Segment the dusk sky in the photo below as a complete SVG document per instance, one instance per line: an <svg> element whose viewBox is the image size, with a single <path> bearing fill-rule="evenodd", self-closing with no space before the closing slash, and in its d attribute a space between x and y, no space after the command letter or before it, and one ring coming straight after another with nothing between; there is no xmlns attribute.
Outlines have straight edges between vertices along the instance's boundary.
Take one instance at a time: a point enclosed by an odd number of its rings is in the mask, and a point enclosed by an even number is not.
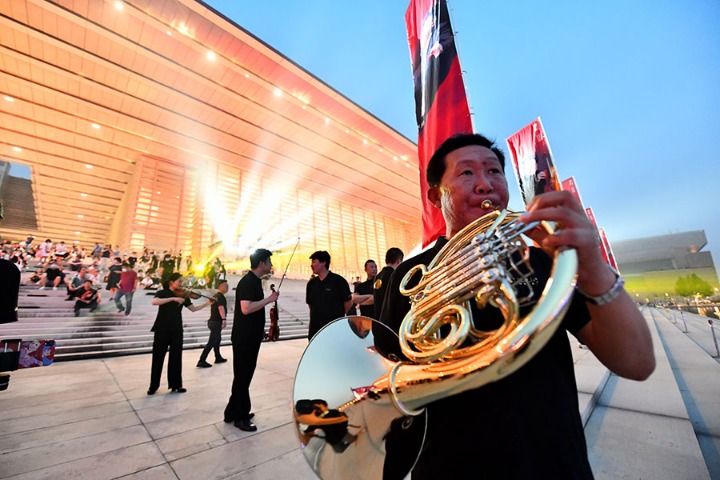
<svg viewBox="0 0 720 480"><path fill-rule="evenodd" d="M593 208L598 224L605 228L610 242L680 231L705 230L716 265L720 264L720 214L718 186L720 175L720 3L715 0L558 2L448 0L475 130L497 140L506 152L505 139L540 115L542 119L561 179L574 175L585 205ZM210 0L208 4L416 143L412 79L404 20L408 0L368 0L360 2L329 0L270 0L262 1ZM508 170L512 209L523 209L514 174Z"/></svg>

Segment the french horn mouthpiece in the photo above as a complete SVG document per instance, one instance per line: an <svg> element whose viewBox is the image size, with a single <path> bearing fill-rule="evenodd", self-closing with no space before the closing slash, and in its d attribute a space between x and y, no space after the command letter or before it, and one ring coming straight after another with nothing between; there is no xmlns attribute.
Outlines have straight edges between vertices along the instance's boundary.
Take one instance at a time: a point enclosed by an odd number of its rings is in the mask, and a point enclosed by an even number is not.
<svg viewBox="0 0 720 480"><path fill-rule="evenodd" d="M481 208L487 210L488 210L492 209L493 205L491 201L486 199L481 204Z"/></svg>

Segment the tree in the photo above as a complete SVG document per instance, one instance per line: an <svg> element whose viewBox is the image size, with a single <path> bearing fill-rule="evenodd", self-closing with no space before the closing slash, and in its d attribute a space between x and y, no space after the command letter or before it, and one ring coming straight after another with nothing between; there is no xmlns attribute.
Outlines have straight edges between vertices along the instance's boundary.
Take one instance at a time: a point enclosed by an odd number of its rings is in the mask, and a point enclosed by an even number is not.
<svg viewBox="0 0 720 480"><path fill-rule="evenodd" d="M680 296L686 297L693 296L698 293L703 296L708 296L712 295L713 291L709 283L699 277L697 274L694 273L685 277L679 277L675 286L675 293Z"/></svg>

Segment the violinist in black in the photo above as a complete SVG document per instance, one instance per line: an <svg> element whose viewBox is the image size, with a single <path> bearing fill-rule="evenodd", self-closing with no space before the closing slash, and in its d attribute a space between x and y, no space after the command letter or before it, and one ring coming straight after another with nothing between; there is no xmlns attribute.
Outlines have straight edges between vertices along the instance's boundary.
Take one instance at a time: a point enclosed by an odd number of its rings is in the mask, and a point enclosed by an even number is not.
<svg viewBox="0 0 720 480"><path fill-rule="evenodd" d="M183 393L187 391L182 384L182 359L183 337L182 307L186 307L193 312L212 304L211 300L200 306L193 305L187 291L182 288L183 278L180 273L175 272L170 275L162 290L158 291L152 301L153 305L159 306L157 317L151 330L154 334L152 356L151 379L147 395L153 395L159 387L165 355L169 351L168 376L168 387L174 392Z"/></svg>

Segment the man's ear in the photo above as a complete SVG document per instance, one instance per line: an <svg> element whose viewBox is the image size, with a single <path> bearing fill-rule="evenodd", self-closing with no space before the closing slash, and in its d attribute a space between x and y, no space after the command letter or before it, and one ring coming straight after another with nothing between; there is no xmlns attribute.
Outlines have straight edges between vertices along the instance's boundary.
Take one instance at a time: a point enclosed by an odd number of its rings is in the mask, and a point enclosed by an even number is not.
<svg viewBox="0 0 720 480"><path fill-rule="evenodd" d="M430 202L437 208L441 208L441 199L440 191L439 187L429 187L427 191L427 197Z"/></svg>

